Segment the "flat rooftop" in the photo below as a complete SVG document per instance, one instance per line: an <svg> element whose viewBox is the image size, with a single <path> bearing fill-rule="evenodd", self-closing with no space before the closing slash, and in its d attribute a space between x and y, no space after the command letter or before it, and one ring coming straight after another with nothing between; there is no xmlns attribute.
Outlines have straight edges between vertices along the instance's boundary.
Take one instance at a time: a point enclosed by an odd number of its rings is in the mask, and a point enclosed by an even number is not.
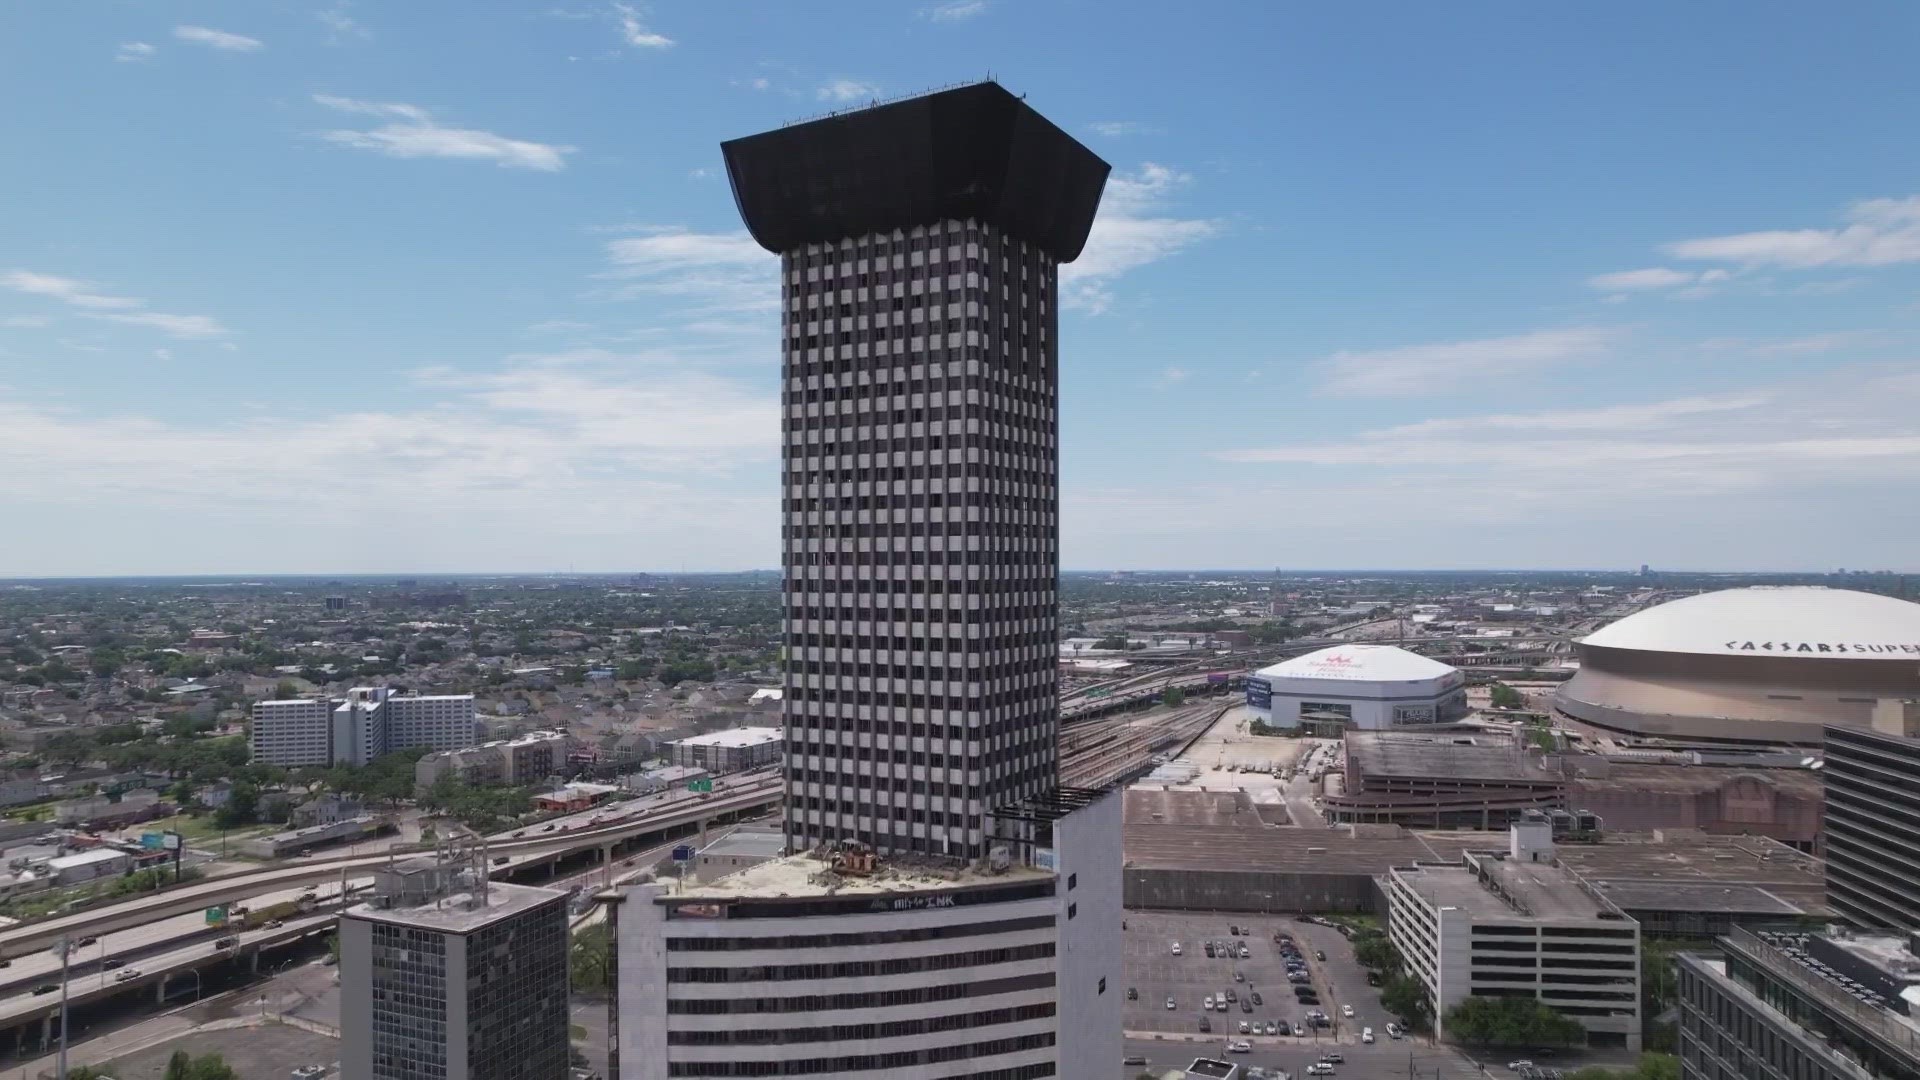
<svg viewBox="0 0 1920 1080"><path fill-rule="evenodd" d="M1605 912L1566 871L1547 863L1516 863L1490 859L1481 861L1489 876L1485 883L1474 869L1463 865L1420 865L1395 869L1401 880L1435 907L1452 907L1468 911L1476 920L1547 919L1593 919Z"/></svg>
<svg viewBox="0 0 1920 1080"><path fill-rule="evenodd" d="M1372 776L1410 776L1541 784L1554 784L1561 778L1541 765L1537 756L1502 735L1439 736L1390 732L1349 732L1346 737L1346 750L1350 769Z"/></svg>
<svg viewBox="0 0 1920 1080"><path fill-rule="evenodd" d="M780 857L785 847L785 837L779 832L760 830L741 830L720 838L698 852L703 856L733 856Z"/></svg>
<svg viewBox="0 0 1920 1080"><path fill-rule="evenodd" d="M784 736L783 729L774 727L738 727L674 740L669 745L680 746L710 746L730 748L742 748L780 741Z"/></svg>
<svg viewBox="0 0 1920 1080"><path fill-rule="evenodd" d="M405 907L377 907L371 903L362 903L347 910L347 916L378 922L456 933L469 933L505 918L525 913L546 902L565 899L565 893L556 890L495 882L488 887L486 907L477 906L475 894L468 892L452 893L435 902Z"/></svg>
<svg viewBox="0 0 1920 1080"><path fill-rule="evenodd" d="M833 895L879 895L940 890L1051 879L1052 872L1016 864L1004 872L993 872L966 864L904 859L899 857L882 859L873 875L834 874L827 860L811 852L774 859L730 873L705 884L693 884L664 895L662 899L711 898L777 898L827 894L830 886Z"/></svg>

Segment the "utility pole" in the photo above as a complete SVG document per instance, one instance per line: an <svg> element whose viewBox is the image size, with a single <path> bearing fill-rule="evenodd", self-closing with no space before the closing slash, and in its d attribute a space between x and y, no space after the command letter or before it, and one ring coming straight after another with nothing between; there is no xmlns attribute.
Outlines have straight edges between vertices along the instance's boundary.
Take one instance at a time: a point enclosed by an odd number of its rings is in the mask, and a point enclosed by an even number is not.
<svg viewBox="0 0 1920 1080"><path fill-rule="evenodd" d="M57 948L62 961L61 975L60 1027L57 1072L57 1080L67 1080L68 1073L69 975L72 946L70 936L63 934Z"/></svg>

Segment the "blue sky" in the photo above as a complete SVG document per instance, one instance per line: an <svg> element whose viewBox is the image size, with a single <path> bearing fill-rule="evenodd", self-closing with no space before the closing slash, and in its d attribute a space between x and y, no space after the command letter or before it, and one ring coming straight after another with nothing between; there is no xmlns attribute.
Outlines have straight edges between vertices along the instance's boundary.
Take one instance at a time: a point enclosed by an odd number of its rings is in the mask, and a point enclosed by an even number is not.
<svg viewBox="0 0 1920 1080"><path fill-rule="evenodd" d="M1900 3L1351 4L1210 3L1179 10L1118 0L951 0L933 3L227 2L11 3L0 16L0 400L0 575L746 568L776 564L775 264L741 233L717 152L718 142L833 108L991 73L1115 165L1093 241L1063 284L1063 563L1068 567L1920 567L1920 142L1908 137L1920 82L1909 53L1920 10Z"/></svg>

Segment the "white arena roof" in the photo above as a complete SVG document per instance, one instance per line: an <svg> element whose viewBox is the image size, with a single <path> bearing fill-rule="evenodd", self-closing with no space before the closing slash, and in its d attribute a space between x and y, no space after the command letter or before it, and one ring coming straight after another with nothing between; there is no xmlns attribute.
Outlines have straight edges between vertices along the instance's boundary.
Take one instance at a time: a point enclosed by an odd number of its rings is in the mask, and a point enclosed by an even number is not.
<svg viewBox="0 0 1920 1080"><path fill-rule="evenodd" d="M1786 655L1879 660L1920 656L1920 604L1878 594L1814 586L1759 586L1706 593L1676 600L1632 614L1597 631L1582 641L1585 646L1653 652L1751 656Z"/></svg>
<svg viewBox="0 0 1920 1080"><path fill-rule="evenodd" d="M1411 682L1437 679L1454 673L1455 669L1448 665L1394 646L1362 644L1342 644L1284 661L1256 672L1260 677L1299 679L1324 679L1373 682Z"/></svg>

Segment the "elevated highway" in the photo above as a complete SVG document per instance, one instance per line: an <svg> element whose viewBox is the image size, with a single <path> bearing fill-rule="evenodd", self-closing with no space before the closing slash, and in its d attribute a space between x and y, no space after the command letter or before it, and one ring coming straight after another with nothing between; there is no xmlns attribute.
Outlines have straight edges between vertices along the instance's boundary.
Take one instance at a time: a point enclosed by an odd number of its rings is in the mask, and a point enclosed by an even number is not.
<svg viewBox="0 0 1920 1080"><path fill-rule="evenodd" d="M54 945L63 935L76 938L101 935L276 890L364 876L402 851L372 855L305 859L252 872L196 882L106 906L0 930L0 958L12 958ZM777 773L750 773L706 797L681 794L603 811L601 816L611 816L621 809L630 809L632 817L608 824L536 833L542 826L530 826L515 833L488 838L489 856L498 861L494 873L504 873L536 860L591 849L607 849L664 831L767 808L780 802L785 791Z"/></svg>

